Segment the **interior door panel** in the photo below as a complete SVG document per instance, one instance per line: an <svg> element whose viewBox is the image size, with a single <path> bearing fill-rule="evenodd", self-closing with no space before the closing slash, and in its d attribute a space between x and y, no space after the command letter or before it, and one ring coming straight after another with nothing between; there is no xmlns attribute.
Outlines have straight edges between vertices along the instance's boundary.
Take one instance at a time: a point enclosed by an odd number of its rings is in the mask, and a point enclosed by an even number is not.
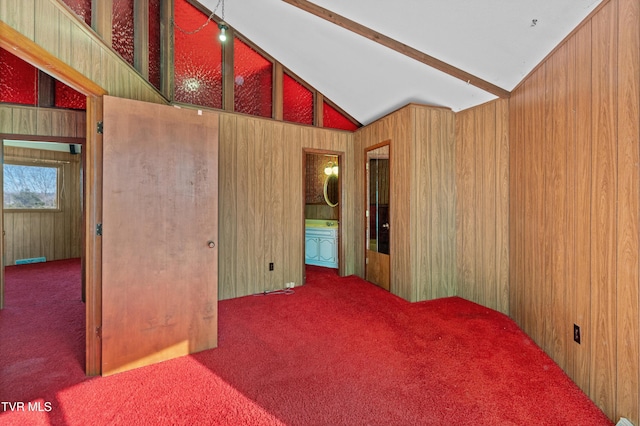
<svg viewBox="0 0 640 426"><path fill-rule="evenodd" d="M102 374L107 375L212 348L217 346L218 194L218 115L214 114L104 96L102 283Z"/></svg>

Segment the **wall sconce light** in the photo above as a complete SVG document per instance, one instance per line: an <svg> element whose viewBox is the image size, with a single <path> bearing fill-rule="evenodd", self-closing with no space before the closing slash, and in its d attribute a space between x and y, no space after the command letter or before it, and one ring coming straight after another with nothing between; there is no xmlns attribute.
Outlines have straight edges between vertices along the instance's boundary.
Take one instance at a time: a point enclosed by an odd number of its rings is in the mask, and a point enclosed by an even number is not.
<svg viewBox="0 0 640 426"><path fill-rule="evenodd" d="M228 26L223 22L221 22L218 24L218 28L220 29L219 39L221 42L225 42L227 38L226 34L226 30L228 30Z"/></svg>
<svg viewBox="0 0 640 426"><path fill-rule="evenodd" d="M338 175L339 168L337 163L329 162L327 166L325 167L324 172L327 176L334 175Z"/></svg>

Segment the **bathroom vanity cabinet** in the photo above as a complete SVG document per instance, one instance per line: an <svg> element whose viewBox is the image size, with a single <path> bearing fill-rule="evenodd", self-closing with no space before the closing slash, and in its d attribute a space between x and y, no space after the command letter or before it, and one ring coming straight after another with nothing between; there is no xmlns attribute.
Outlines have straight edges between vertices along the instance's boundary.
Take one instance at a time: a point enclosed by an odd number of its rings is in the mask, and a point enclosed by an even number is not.
<svg viewBox="0 0 640 426"><path fill-rule="evenodd" d="M337 227L305 227L305 264L334 268L338 268L338 260Z"/></svg>

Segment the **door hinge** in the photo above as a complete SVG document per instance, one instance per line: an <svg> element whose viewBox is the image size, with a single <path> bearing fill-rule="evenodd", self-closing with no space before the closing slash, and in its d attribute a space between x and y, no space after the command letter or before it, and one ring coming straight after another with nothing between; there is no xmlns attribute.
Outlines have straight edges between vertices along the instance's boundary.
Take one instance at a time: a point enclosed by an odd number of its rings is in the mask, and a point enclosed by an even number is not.
<svg viewBox="0 0 640 426"><path fill-rule="evenodd" d="M96 226L96 235L98 236L102 236L103 234L103 228L102 223L98 223Z"/></svg>
<svg viewBox="0 0 640 426"><path fill-rule="evenodd" d="M96 335L96 336L98 339L102 339L102 330L101 326L97 326L95 331Z"/></svg>
<svg viewBox="0 0 640 426"><path fill-rule="evenodd" d="M369 215L369 210L366 210L366 213L365 215L368 219Z"/></svg>
<svg viewBox="0 0 640 426"><path fill-rule="evenodd" d="M366 258L365 260L365 264L367 264L368 266L369 262L369 258Z"/></svg>
<svg viewBox="0 0 640 426"><path fill-rule="evenodd" d="M104 122L100 121L98 122L97 123L97 133L99 134L103 134L103 123Z"/></svg>

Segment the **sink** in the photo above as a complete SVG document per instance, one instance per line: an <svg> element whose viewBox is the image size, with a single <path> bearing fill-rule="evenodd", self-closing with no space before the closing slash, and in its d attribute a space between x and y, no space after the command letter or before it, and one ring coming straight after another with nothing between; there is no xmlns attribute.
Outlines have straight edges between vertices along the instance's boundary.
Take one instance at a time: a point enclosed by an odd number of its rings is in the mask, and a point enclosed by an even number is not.
<svg viewBox="0 0 640 426"><path fill-rule="evenodd" d="M338 222L337 220L315 219L306 219L305 222L305 227L308 228L337 228L338 226Z"/></svg>

